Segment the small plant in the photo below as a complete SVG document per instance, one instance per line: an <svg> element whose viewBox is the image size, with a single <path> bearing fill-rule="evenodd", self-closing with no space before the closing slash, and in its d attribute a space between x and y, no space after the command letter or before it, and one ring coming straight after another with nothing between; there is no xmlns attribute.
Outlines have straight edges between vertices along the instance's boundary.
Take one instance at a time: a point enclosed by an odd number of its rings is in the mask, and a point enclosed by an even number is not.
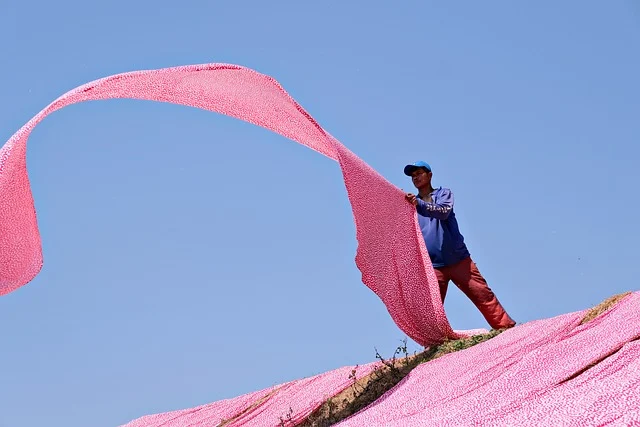
<svg viewBox="0 0 640 427"><path fill-rule="evenodd" d="M397 347L397 348L394 354L394 358L397 355L404 354L404 363L406 367L409 363L409 355L407 347L407 339L406 337L402 340L403 344L404 345Z"/></svg>
<svg viewBox="0 0 640 427"><path fill-rule="evenodd" d="M362 392L363 389L361 385L358 384L357 370L359 366L360 365L356 365L352 370L348 378L352 381L350 387L352 391L354 399L355 398L356 398L358 394Z"/></svg>
<svg viewBox="0 0 640 427"><path fill-rule="evenodd" d="M294 426L295 425L292 418L293 414L293 410L290 406L288 413L285 415L284 419L283 416L279 417L280 422L279 426L282 427Z"/></svg>
<svg viewBox="0 0 640 427"><path fill-rule="evenodd" d="M405 337L402 341L403 344L397 347L390 361L384 358L374 346L376 357L382 364L382 365L388 369L392 376L397 377L404 377L403 368L409 367L410 361L407 345L407 338ZM374 372L377 377L385 375L384 370L377 367ZM400 367L397 359L399 355L404 355L402 364Z"/></svg>

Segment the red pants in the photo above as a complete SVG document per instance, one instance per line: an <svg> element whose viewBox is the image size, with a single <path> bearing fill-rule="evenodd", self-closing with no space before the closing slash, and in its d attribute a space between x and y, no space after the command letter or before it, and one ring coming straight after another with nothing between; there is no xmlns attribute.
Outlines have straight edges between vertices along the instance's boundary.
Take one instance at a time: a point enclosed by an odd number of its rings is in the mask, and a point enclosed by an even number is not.
<svg viewBox="0 0 640 427"><path fill-rule="evenodd" d="M444 304L449 281L453 281L456 286L469 298L480 311L489 324L494 329L501 329L515 326L515 322L506 312L470 257L464 260L449 266L434 269L439 283L442 300Z"/></svg>

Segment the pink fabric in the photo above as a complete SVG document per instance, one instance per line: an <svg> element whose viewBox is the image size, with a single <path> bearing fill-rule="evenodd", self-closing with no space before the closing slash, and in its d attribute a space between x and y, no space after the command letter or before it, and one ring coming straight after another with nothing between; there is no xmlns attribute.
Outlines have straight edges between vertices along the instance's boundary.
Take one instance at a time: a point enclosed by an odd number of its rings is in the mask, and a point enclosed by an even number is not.
<svg viewBox="0 0 640 427"><path fill-rule="evenodd" d="M495 338L464 351L448 355L418 367L400 383L372 405L337 425L341 427L387 426L565 426L640 425L640 341L640 294L636 293L627 297L612 310L594 321L579 325L584 313L574 313L547 320L532 322L507 331Z"/></svg>
<svg viewBox="0 0 640 427"><path fill-rule="evenodd" d="M121 427L177 427L216 426L223 420L234 419L226 426L261 427L277 427L281 425L281 419L285 421L285 426L292 427L303 421L316 409L329 398L338 394L349 387L353 380L349 378L352 370L356 368L356 377L361 378L369 374L379 363L373 363L357 367L351 366L338 369L308 378L293 381L232 399L228 399L197 407L192 409L142 417Z"/></svg>
<svg viewBox="0 0 640 427"><path fill-rule="evenodd" d="M405 379L375 402L337 425L341 427L398 426L408 427L431 426L606 426L640 426L640 293L633 293L610 311L585 325L580 325L584 312L571 313L550 319L531 322L507 331L488 341L461 352L450 354L417 367ZM304 420L321 402L345 389L351 382L348 378L350 367L252 394L222 403L240 413L252 399L258 399L274 389L280 389L270 399L237 419L233 426L270 426L292 407L292 426ZM151 417L145 417L125 427L194 426L214 426L222 417L217 414L219 402L203 407ZM371 364L359 369L359 377L366 375L375 365Z"/></svg>
<svg viewBox="0 0 640 427"><path fill-rule="evenodd" d="M231 399L227 399L189 409L173 411L165 413L144 416L128 423L124 427L162 427L197 425L217 425L223 420L230 419L248 408L254 403L259 401L267 396L277 388L272 386L272 388L250 393ZM194 423L189 424L195 420L201 424Z"/></svg>
<svg viewBox="0 0 640 427"><path fill-rule="evenodd" d="M242 67L223 64L209 64L120 74L86 84L68 92L40 112L9 139L0 152L0 295L8 293L29 282L39 273L42 265L41 242L26 167L26 143L32 129L49 114L68 105L90 100L121 98L131 98L176 103L222 113L267 128L335 160L339 163L353 210L358 244L356 263L362 274L362 281L381 298L394 321L410 337L423 346L462 336L452 330L444 313L437 281L418 228L414 208L405 202L403 192L391 184L325 131L288 95L274 79Z"/></svg>

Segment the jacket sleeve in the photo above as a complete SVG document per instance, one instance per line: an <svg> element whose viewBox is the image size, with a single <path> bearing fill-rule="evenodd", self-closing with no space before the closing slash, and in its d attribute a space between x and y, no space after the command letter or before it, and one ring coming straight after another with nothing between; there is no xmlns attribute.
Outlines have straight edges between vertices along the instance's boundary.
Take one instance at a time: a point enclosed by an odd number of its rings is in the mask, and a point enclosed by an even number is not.
<svg viewBox="0 0 640 427"><path fill-rule="evenodd" d="M436 203L430 202L426 202L418 197L416 207L418 214L429 217L441 220L446 220L453 208L454 202L454 198L452 192L448 189L444 189L439 196Z"/></svg>

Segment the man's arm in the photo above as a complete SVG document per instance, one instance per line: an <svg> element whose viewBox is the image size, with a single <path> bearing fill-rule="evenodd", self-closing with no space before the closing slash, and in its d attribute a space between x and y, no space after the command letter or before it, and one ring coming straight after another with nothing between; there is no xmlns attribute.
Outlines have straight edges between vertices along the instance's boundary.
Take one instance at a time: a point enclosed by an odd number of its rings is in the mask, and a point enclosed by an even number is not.
<svg viewBox="0 0 640 427"><path fill-rule="evenodd" d="M416 206L416 210L420 215L430 217L441 220L446 220L453 208L454 202L454 198L452 192L448 189L444 189L438 198L437 203L427 202L412 195L407 197L408 201Z"/></svg>

